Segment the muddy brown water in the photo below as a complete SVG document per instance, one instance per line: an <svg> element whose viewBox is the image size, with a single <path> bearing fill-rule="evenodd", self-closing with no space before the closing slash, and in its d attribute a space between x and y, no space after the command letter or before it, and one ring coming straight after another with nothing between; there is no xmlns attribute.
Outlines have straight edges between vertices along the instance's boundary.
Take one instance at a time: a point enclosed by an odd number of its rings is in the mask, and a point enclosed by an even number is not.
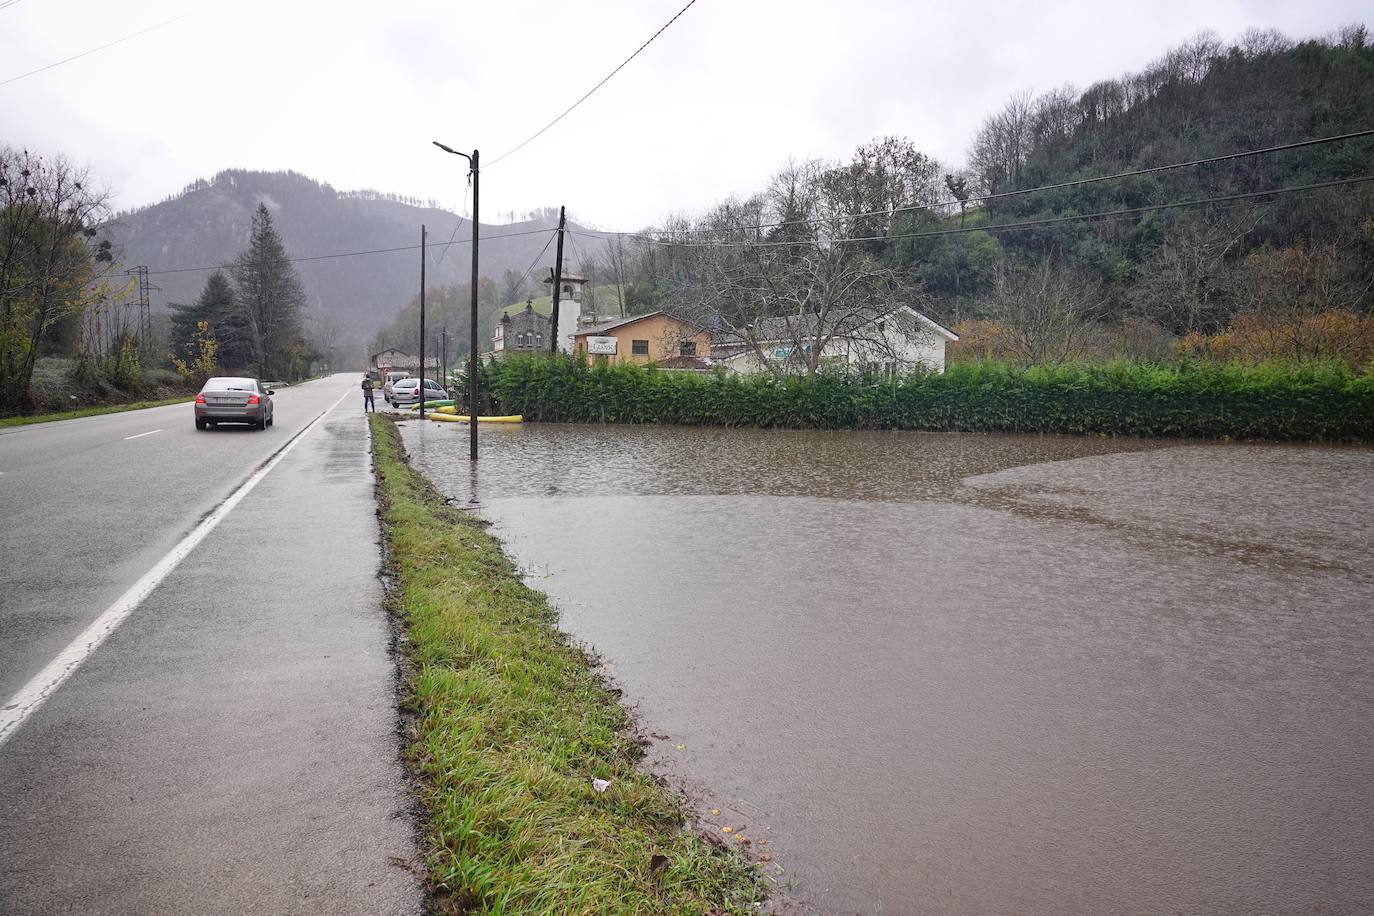
<svg viewBox="0 0 1374 916"><path fill-rule="evenodd" d="M598 651L656 742L653 755L724 812L706 823L767 842L770 878L809 912L1087 914L1114 913L1374 913L1374 450L1056 437L532 425L486 432L477 475L468 467L466 427L403 424L410 454L443 492L465 502L473 492L531 582L554 598L565 630Z"/></svg>

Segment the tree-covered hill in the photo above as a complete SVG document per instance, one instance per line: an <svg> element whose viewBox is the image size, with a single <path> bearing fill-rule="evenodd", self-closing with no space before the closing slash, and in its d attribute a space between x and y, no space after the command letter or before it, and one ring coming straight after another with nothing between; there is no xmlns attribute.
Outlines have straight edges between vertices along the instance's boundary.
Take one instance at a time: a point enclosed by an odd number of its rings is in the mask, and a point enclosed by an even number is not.
<svg viewBox="0 0 1374 916"><path fill-rule="evenodd" d="M153 297L155 306L196 300L210 272L156 273L165 270L214 266L230 262L247 244L253 213L260 203L267 205L291 258L299 258L419 245L420 224L428 225L430 243L447 243L459 220L458 215L426 202L373 192L342 192L297 173L226 170L207 180L198 180L176 195L152 206L121 214L109 231L127 265L147 265L153 273L151 280L163 289ZM329 317L340 323L343 338L362 342L390 321L419 288L419 250L296 262L305 286L307 317ZM482 225L481 271L484 276L500 277L507 271L523 272L548 239L546 232L556 225L557 212L509 225ZM451 248L431 253L426 281L433 287L466 280L470 273L470 223L464 221Z"/></svg>

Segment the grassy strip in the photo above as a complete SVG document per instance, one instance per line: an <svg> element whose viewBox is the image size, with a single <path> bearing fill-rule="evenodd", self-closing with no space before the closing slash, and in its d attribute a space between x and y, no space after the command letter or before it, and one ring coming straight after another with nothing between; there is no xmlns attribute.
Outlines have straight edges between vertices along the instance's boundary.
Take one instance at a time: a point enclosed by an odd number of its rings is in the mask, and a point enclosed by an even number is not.
<svg viewBox="0 0 1374 916"><path fill-rule="evenodd" d="M836 429L884 429L1023 432L1318 441L1374 441L1374 371L1356 375L1342 365L1243 365L1206 363L1159 365L1127 362L1020 367L996 362L951 364L944 374L916 374L896 380L854 374L780 379L769 376L696 375L626 366L589 366L574 358L511 357L486 369L486 385L495 397L497 413L522 413L527 420Z"/></svg>
<svg viewBox="0 0 1374 916"><path fill-rule="evenodd" d="M151 408L189 402L194 399L194 394L161 400L151 401L140 401L122 404L94 406L56 413L28 415L19 415L0 418L0 428L49 422Z"/></svg>
<svg viewBox="0 0 1374 916"><path fill-rule="evenodd" d="M375 413L371 418L375 469L394 586L389 600L408 633L406 703L416 719L416 733L408 752L428 815L424 828L427 874L444 910L504 913L704 913L748 910L761 893L751 872L733 852L714 850L686 828L680 800L635 767L642 755L627 712L593 672L591 659L560 634L546 596L529 588L481 521L447 506L422 476L408 466L395 422ZM593 777L612 781L603 794L592 790Z"/></svg>

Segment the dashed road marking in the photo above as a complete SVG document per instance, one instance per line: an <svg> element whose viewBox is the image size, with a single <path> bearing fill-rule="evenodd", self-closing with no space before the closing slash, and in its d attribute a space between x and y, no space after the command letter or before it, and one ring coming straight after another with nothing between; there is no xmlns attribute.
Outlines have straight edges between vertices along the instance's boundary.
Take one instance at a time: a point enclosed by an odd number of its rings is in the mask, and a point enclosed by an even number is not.
<svg viewBox="0 0 1374 916"><path fill-rule="evenodd" d="M140 438L164 431L164 429L158 429L138 434L132 436L124 437L124 441Z"/></svg>

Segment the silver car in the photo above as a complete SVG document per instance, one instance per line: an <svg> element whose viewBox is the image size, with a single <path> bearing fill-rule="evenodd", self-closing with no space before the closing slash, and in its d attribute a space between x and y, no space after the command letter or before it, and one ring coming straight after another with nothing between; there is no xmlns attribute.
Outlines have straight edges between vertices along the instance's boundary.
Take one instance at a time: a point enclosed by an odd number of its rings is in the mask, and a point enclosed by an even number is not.
<svg viewBox="0 0 1374 916"><path fill-rule="evenodd" d="M271 396L274 392L261 384L257 379L241 377L215 377L207 380L201 391L195 398L194 410L196 428L202 430L222 422L247 423L264 430L273 424L273 405Z"/></svg>
<svg viewBox="0 0 1374 916"><path fill-rule="evenodd" d="M419 402L421 380L416 378L408 378L397 381L393 384L390 399L391 403L395 406L413 405ZM425 401L446 400L449 394L435 381L427 378L423 380Z"/></svg>

